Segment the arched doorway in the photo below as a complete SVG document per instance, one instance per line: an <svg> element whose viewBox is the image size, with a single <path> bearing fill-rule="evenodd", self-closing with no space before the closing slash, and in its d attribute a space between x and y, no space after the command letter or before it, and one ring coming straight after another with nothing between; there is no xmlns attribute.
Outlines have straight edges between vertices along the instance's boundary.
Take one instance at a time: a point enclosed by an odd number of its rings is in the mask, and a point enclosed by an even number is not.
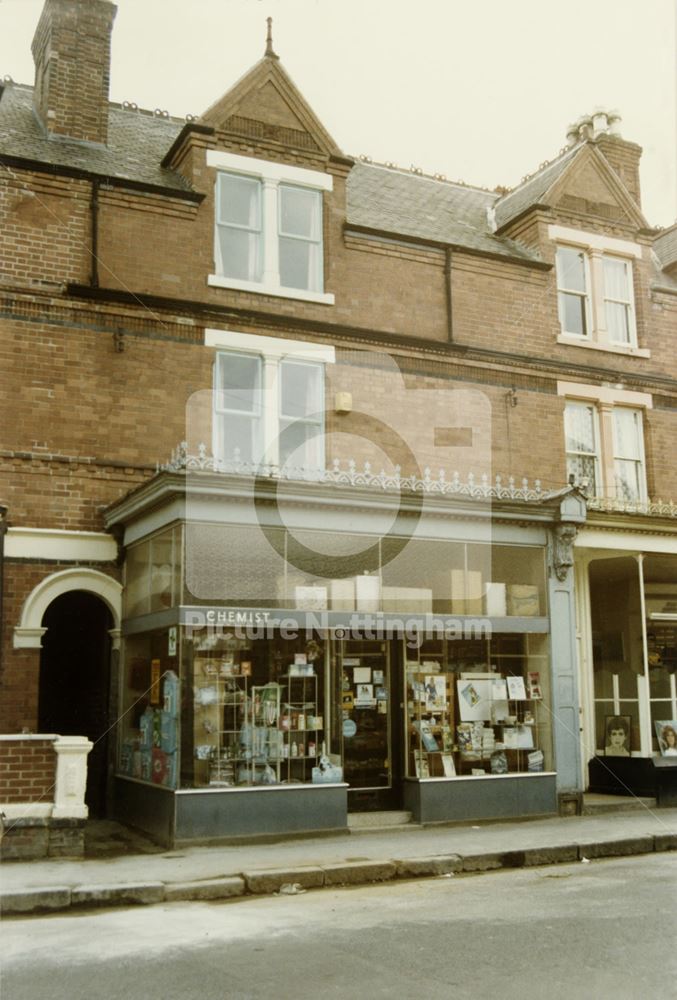
<svg viewBox="0 0 677 1000"><path fill-rule="evenodd" d="M114 623L110 610L100 597L82 590L72 590L58 596L46 607L41 624L44 629L40 662L39 713L39 732L66 735L80 735L88 737L94 745L88 759L86 801L92 817L105 815L108 750L107 732L110 726L110 669L111 643L109 632Z"/></svg>

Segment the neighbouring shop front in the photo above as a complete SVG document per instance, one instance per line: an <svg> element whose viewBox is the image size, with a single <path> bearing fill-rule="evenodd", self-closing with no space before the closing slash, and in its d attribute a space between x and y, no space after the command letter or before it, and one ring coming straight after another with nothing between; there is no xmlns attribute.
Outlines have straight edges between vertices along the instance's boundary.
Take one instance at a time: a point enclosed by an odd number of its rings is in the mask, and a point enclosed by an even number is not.
<svg viewBox="0 0 677 1000"><path fill-rule="evenodd" d="M589 533L590 548L583 545L578 553L577 581L583 669L584 757L588 764L589 790L614 794L657 797L662 805L677 804L677 555L669 550L674 547L667 536L636 536L637 548L619 547L614 550L591 546L599 545L601 532ZM607 531L606 538L613 541L614 533ZM652 541L658 551L651 551Z"/></svg>
<svg viewBox="0 0 677 1000"><path fill-rule="evenodd" d="M109 524L124 524L126 553L118 762L115 789L115 815L169 844L282 833L345 829L350 811L406 808L418 822L555 813L559 794L576 794L578 733L569 734L577 707L571 579L562 533L562 498L502 503L499 520L496 501L437 498L423 509L402 495L388 531L383 526L384 511L391 516L393 500L368 490L339 490L326 484L304 483L289 491L282 524L278 505L252 504L252 484L243 479L205 474L188 484L184 476L166 471L109 510ZM582 501L569 495L571 520L585 518Z"/></svg>

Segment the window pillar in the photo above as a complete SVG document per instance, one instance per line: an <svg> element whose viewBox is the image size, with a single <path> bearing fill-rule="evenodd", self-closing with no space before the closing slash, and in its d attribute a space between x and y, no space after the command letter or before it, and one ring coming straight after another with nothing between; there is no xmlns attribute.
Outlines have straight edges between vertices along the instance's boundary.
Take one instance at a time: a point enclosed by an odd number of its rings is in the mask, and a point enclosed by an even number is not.
<svg viewBox="0 0 677 1000"><path fill-rule="evenodd" d="M264 464L277 466L279 461L279 367L277 358L264 357L262 382L263 392L263 440L265 444L265 452L263 458Z"/></svg>
<svg viewBox="0 0 677 1000"><path fill-rule="evenodd" d="M598 403L601 446L600 462L602 470L601 482L602 482L604 495L613 498L616 494L616 485L614 455L613 405L605 402Z"/></svg>
<svg viewBox="0 0 677 1000"><path fill-rule="evenodd" d="M604 294L604 267L603 254L601 250L592 248L589 252L591 279L591 305L593 312L593 328L596 334L596 339L599 344L604 345L608 344L608 335L606 319L606 304Z"/></svg>
<svg viewBox="0 0 677 1000"><path fill-rule="evenodd" d="M279 259L277 181L264 177L263 182L264 251L264 267L262 282L266 288L279 288Z"/></svg>
<svg viewBox="0 0 677 1000"><path fill-rule="evenodd" d="M638 565L638 572L640 603L641 629L643 665L643 675L638 680L638 703L640 722L640 747L642 756L651 756L651 712L649 684L648 639L647 633L646 608L643 565L644 553L638 553L636 557Z"/></svg>

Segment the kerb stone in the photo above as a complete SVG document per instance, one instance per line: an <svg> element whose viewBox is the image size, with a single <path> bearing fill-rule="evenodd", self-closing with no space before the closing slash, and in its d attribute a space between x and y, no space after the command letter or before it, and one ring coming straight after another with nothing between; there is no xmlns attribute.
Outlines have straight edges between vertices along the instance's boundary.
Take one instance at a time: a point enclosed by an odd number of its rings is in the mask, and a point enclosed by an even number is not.
<svg viewBox="0 0 677 1000"><path fill-rule="evenodd" d="M248 891L257 894L266 894L278 892L283 884L299 884L303 889L320 887L324 885L324 872L322 868L309 866L290 869L274 869L246 872L242 873Z"/></svg>
<svg viewBox="0 0 677 1000"><path fill-rule="evenodd" d="M209 900L231 898L244 895L246 888L244 877L229 877L225 878L169 884L165 885L165 901L194 900Z"/></svg>
<svg viewBox="0 0 677 1000"><path fill-rule="evenodd" d="M397 873L395 863L391 861L381 862L363 861L365 862L353 862L324 866L325 885L335 885L358 884L386 881L395 877Z"/></svg>
<svg viewBox="0 0 677 1000"><path fill-rule="evenodd" d="M626 856L654 852L654 837L650 835L642 836L615 840L601 841L585 844L579 844L579 856L590 859L608 857Z"/></svg>
<svg viewBox="0 0 677 1000"><path fill-rule="evenodd" d="M158 903L164 901L165 895L165 885L161 882L147 882L149 883L80 885L71 890L71 906L102 906L145 905Z"/></svg>
<svg viewBox="0 0 677 1000"><path fill-rule="evenodd" d="M404 858L395 860L396 872L398 877L406 878L431 877L454 873L462 871L462 860L459 855L453 854L451 855L442 855L419 858Z"/></svg>
<svg viewBox="0 0 677 1000"><path fill-rule="evenodd" d="M0 913L5 915L36 912L48 910L58 910L67 909L71 903L71 889L67 887L47 887L27 889L13 892L9 891L0 893Z"/></svg>

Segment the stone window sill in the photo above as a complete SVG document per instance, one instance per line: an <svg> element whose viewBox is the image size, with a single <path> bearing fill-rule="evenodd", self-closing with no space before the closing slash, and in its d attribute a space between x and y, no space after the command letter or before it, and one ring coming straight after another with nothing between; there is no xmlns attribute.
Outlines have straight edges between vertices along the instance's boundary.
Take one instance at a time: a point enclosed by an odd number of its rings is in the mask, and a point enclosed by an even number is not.
<svg viewBox="0 0 677 1000"><path fill-rule="evenodd" d="M564 345L599 351L632 357L651 358L651 350L631 346L627 346L607 344L603 344L574 336L563 334L557 336L557 342Z"/></svg>
<svg viewBox="0 0 677 1000"><path fill-rule="evenodd" d="M269 287L259 283L227 278L221 275L209 274L207 280L209 286L249 292L257 294L272 296L326 305L334 305L335 297L333 293L324 293L281 287L282 286Z"/></svg>

